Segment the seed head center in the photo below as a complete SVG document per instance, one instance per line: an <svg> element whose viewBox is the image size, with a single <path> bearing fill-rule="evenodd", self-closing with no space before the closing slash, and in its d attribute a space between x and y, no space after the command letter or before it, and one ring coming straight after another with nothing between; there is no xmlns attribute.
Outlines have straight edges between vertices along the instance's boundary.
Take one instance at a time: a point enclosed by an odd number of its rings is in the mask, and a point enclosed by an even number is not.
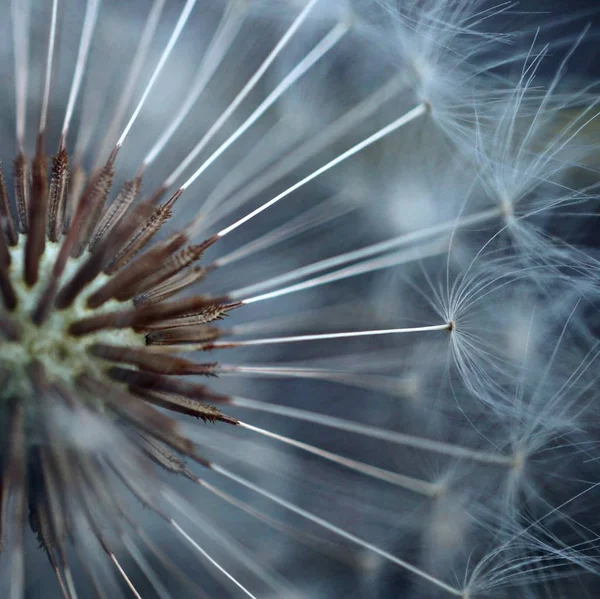
<svg viewBox="0 0 600 599"><path fill-rule="evenodd" d="M118 343L122 345L144 346L144 337L130 329L111 331L102 330L90 335L75 337L69 333L69 325L86 316L131 308L132 302L109 301L96 310L89 309L86 304L87 297L110 278L101 273L67 309L51 311L49 317L40 325L35 324L31 317L37 300L46 288L52 267L58 255L60 244L48 242L40 262L39 279L35 286L30 287L23 281L23 268L25 237L21 236L19 243L10 250L11 256L10 277L18 299L17 306L10 316L20 328L20 337L17 341L5 340L0 345L0 368L9 374L7 383L0 393L4 397L14 396L27 397L22 393L31 391L24 371L32 361L40 361L44 366L48 377L73 387L77 376L86 370L99 374L106 365L89 354L87 350L90 345L101 342ZM62 280L67 281L88 256L84 255L78 258L69 258Z"/></svg>

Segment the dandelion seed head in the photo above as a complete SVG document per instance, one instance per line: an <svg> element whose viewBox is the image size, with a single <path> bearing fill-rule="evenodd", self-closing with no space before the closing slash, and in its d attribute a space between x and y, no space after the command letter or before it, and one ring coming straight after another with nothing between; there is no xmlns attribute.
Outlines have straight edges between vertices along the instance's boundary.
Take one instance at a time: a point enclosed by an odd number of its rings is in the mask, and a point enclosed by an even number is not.
<svg viewBox="0 0 600 599"><path fill-rule="evenodd" d="M1 23L0 72L9 84L0 96L3 164L0 180L0 543L0 594L15 599L47 590L68 599L78 596L320 598L343 596L495 599L554 596L598 572L593 519L597 471L597 262L579 231L595 211L594 144L585 143L597 117L595 86L568 76L581 37L544 46L534 29L507 30L516 5L469 0L388 1L248 0L117 2L54 0L48 3L13 2ZM46 572L49 563L54 579L31 582L24 572ZM540 66L548 59L560 61L551 79ZM42 551L28 550L36 536Z"/></svg>

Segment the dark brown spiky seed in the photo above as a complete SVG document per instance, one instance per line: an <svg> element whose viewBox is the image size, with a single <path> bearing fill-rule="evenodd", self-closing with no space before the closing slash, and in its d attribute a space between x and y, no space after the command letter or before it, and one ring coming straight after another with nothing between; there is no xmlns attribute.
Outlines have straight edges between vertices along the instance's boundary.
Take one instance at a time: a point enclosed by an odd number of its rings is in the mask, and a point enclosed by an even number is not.
<svg viewBox="0 0 600 599"><path fill-rule="evenodd" d="M191 343L206 343L217 340L222 335L222 330L217 327L209 325L191 325L187 326L182 326L152 331L146 334L146 343L149 345L169 345Z"/></svg>
<svg viewBox="0 0 600 599"><path fill-rule="evenodd" d="M65 206L65 201L68 182L68 155L65 147L61 146L56 156L54 157L53 162L48 201L48 211L47 234L50 241L57 242L62 231Z"/></svg>
<svg viewBox="0 0 600 599"><path fill-rule="evenodd" d="M182 247L187 241L187 235L178 233L150 249L130 264L116 272L111 271L107 273L113 275L102 287L90 295L87 301L88 307L94 309L101 306L121 291L133 285L138 281L150 276L154 269L173 252Z"/></svg>
<svg viewBox="0 0 600 599"><path fill-rule="evenodd" d="M126 182L117 196L111 204L106 208L102 217L95 230L94 235L90 243L90 250L93 252L101 241L105 239L110 232L123 217L136 199L140 189L141 183L141 176L137 176L132 180Z"/></svg>
<svg viewBox="0 0 600 599"><path fill-rule="evenodd" d="M89 244L92 235L97 225L103 210L112 185L115 173L114 165L117 155L117 148L111 154L104 166L99 169L91 175L84 189L79 202L87 206L84 215L78 227L78 235L77 240L72 249L71 254L74 258L80 256Z"/></svg>
<svg viewBox="0 0 600 599"><path fill-rule="evenodd" d="M153 238L172 215L172 211L175 201L180 196L174 196L169 202L156 208L147 219L125 242L109 263L106 272L113 273L125 265L143 249L149 241Z"/></svg>
<svg viewBox="0 0 600 599"><path fill-rule="evenodd" d="M183 270L170 277L163 283L138 293L133 300L136 306L148 305L160 302L168 299L183 289L203 279L212 269L212 267L195 266Z"/></svg>
<svg viewBox="0 0 600 599"><path fill-rule="evenodd" d="M4 231L9 245L14 246L18 240L15 223L10 206L10 200L6 183L2 163L0 160L0 218L1 224L0 228Z"/></svg>
<svg viewBox="0 0 600 599"><path fill-rule="evenodd" d="M27 211L30 188L29 181L29 168L27 159L21 150L17 155L13 163L15 200L17 209L17 215L20 233L27 233L28 229Z"/></svg>
<svg viewBox="0 0 600 599"><path fill-rule="evenodd" d="M30 193L30 203L28 209L28 217L29 229L25 245L24 278L26 284L31 287L38 281L40 259L44 252L46 240L46 228L48 196L47 191L47 159L43 146L43 135L39 135L37 143L36 153L32 163L32 177Z"/></svg>

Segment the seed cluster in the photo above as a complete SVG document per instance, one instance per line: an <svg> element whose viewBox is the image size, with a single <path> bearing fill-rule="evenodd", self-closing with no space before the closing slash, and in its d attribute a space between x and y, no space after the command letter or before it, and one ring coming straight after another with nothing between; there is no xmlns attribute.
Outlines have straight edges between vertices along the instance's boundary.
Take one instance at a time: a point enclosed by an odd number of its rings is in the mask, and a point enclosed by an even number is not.
<svg viewBox="0 0 600 599"><path fill-rule="evenodd" d="M177 356L187 344L209 344L219 336L219 329L211 324L239 304L208 295L174 297L204 276L208 271L195 265L214 238L198 245L189 245L187 233L181 231L155 243L154 237L171 215L177 194L161 205L157 199L137 201L142 175L124 184L112 203L108 201L114 175L115 150L103 167L87 176L79 168L70 174L68 154L62 141L49 174L41 135L31 163L21 152L14 161L15 203L10 198L3 175L0 182L0 285L3 307L0 313L2 397L0 425L9 450L2 455L1 530L3 542L9 522L20 522L29 505L29 521L53 564L66 560L65 545L73 527L66 495L76 495L102 546L109 551L92 514L89 486L91 471L98 482L107 468L101 458L75 450L55 434L56 409L69 418L69 426L75 427L88 416L104 418L123 427L144 456L170 470L187 473L182 461L171 450L203 462L188 439L182 435L175 420L156 406L213 422L238 423L204 401L218 401L220 397L198 383L185 381L180 375L216 375L217 363L198 363Z"/></svg>

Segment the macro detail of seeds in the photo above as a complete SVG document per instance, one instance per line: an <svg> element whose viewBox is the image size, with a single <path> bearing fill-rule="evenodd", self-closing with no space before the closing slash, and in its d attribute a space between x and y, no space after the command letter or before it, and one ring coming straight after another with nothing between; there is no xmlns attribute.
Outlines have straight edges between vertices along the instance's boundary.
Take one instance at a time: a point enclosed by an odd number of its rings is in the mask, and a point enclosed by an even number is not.
<svg viewBox="0 0 600 599"><path fill-rule="evenodd" d="M0 596L11 599L142 598L355 598L478 599L595 597L600 592L597 513L600 502L598 216L600 90L593 75L598 15L587 7L477 0L5 0L0 9Z"/></svg>

